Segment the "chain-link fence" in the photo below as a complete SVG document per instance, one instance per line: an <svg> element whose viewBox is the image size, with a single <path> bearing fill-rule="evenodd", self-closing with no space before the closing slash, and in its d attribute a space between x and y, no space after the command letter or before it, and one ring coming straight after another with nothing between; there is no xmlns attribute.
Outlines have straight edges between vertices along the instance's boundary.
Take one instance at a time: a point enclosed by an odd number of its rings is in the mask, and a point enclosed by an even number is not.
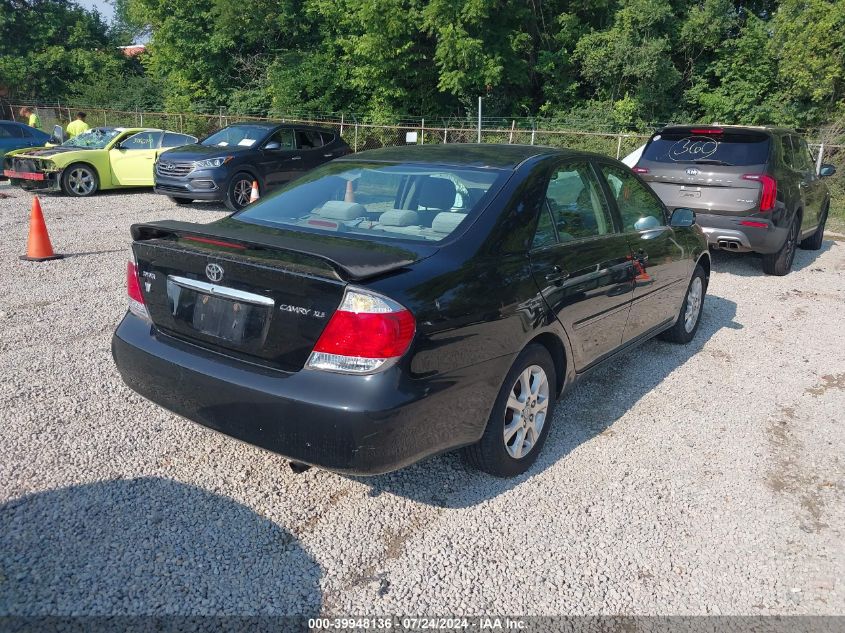
<svg viewBox="0 0 845 633"><path fill-rule="evenodd" d="M424 119L412 123L406 119L394 124L384 124L357 121L355 117L335 116L261 116L234 114L222 109L215 113L176 113L96 108L75 105L11 104L16 113L25 105L35 108L46 131L57 125L66 126L80 109L86 112L88 124L92 126L124 126L160 128L202 137L235 121L264 121L269 120L314 125L335 130L356 151L410 144L470 143L478 142L479 129L468 125L467 121L451 119L426 124ZM584 131L534 127L535 121L530 119L512 119L510 127L500 127L501 120L487 119L482 122L480 137L482 143L499 143L541 145L591 151L621 158L643 143L649 136L640 134Z"/></svg>
<svg viewBox="0 0 845 633"><path fill-rule="evenodd" d="M478 142L537 145L589 151L621 159L643 144L649 138L648 134L560 129L552 122L533 119L483 119L480 130L466 119L413 120L406 116L391 125L362 120L354 115L307 115L298 113L294 116L277 113L275 117L235 113L222 108L215 109L198 107L196 112L175 113L95 108L69 104L40 104L30 103L10 104L15 114L24 106L33 107L41 119L43 128L48 131L55 125L66 126L80 110L86 111L89 126L122 126L159 128L204 137L216 130L237 121L277 121L313 125L334 130L355 152L383 147L413 144L470 143ZM826 181L831 192L831 219L838 230L845 230L845 168ZM814 136L818 131L804 131L817 162L841 165L845 156L845 145L817 142Z"/></svg>

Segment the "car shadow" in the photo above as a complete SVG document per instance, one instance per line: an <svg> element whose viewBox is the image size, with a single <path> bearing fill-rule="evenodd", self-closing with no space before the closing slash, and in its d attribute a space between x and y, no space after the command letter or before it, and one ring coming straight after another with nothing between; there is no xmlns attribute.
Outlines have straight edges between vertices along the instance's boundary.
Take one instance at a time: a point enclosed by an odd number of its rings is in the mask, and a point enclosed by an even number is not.
<svg viewBox="0 0 845 633"><path fill-rule="evenodd" d="M319 615L322 603L320 585L321 569L290 533L244 506L225 497L167 479L147 477L137 479L104 481L32 494L0 505L0 616L210 616L235 615L246 616Z"/></svg>
<svg viewBox="0 0 845 633"><path fill-rule="evenodd" d="M740 276L767 276L762 269L762 255L755 253L737 253L713 248L711 252L713 270ZM796 249L793 265L791 271L796 272L812 265L818 257L829 250L834 245L834 240L825 239L820 249L815 251Z"/></svg>
<svg viewBox="0 0 845 633"><path fill-rule="evenodd" d="M743 329L742 324L735 322L736 306L734 302L715 295L707 295L698 332L692 342L686 345L678 345L654 339L621 356L610 364L598 369L569 390L558 403L547 441L536 463L523 475L509 479L499 479L477 471L464 462L459 451L437 456L396 472L374 477L348 477L369 486L372 497L385 492L430 505L451 508L461 508L475 505L510 490L566 457L571 451L608 429L644 396L656 387L672 372L701 350L716 333L723 329Z"/></svg>

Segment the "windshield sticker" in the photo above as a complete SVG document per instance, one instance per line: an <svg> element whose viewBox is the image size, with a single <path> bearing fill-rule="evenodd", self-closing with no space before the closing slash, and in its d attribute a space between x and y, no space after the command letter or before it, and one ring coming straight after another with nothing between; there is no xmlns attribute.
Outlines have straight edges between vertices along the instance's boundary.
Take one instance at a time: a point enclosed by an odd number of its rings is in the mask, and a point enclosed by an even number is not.
<svg viewBox="0 0 845 633"><path fill-rule="evenodd" d="M717 151L719 142L711 138L693 136L678 141L673 144L668 154L671 159L675 161L691 161L707 159Z"/></svg>
<svg viewBox="0 0 845 633"><path fill-rule="evenodd" d="M256 140L252 139L245 138L238 142L238 146L251 146L255 141Z"/></svg>
<svg viewBox="0 0 845 633"><path fill-rule="evenodd" d="M219 146L228 146L229 143L226 141L220 141L220 142L216 144Z"/></svg>

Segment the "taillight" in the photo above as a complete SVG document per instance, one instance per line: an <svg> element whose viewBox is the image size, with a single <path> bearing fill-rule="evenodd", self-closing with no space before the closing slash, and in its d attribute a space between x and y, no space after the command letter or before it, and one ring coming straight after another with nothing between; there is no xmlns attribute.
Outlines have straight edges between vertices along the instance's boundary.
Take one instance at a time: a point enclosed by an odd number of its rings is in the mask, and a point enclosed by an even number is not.
<svg viewBox="0 0 845 633"><path fill-rule="evenodd" d="M347 289L341 304L330 320L317 342L307 363L308 368L346 373L365 374L385 368L402 356L409 348L415 332L415 319L408 310L391 300L362 290Z"/></svg>
<svg viewBox="0 0 845 633"><path fill-rule="evenodd" d="M760 201L760 212L770 211L774 208L777 194L777 183L775 179L767 174L744 174L740 177L745 180L761 182L762 190Z"/></svg>
<svg viewBox="0 0 845 633"><path fill-rule="evenodd" d="M649 169L644 167L637 166L633 166L631 170L635 173L641 174L645 174L649 173Z"/></svg>
<svg viewBox="0 0 845 633"><path fill-rule="evenodd" d="M133 252L130 249L130 257L127 262L126 275L126 281L129 306L129 311L135 315L146 320L150 320L149 314L146 307L139 280L137 263Z"/></svg>

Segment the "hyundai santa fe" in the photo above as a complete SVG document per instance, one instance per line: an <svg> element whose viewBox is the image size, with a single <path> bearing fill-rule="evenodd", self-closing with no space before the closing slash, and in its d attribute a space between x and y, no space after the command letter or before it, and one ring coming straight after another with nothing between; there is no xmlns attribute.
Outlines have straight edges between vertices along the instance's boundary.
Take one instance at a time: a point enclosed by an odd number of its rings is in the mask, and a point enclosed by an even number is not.
<svg viewBox="0 0 845 633"><path fill-rule="evenodd" d="M711 247L733 251L761 253L763 269L767 274L786 275L792 267L796 246L812 251L821 247L831 197L822 178L836 172L833 165L823 164L818 171L805 140L791 130L776 127L698 126L666 126L651 137L633 170L643 178L661 198L670 210L680 207L693 209Z"/></svg>
<svg viewBox="0 0 845 633"><path fill-rule="evenodd" d="M549 431L557 398L578 379L630 347L657 335L682 344L691 340L698 329L710 271L708 246L691 210L680 208L670 215L652 191L623 163L592 154L516 145L442 145L377 149L332 161L229 217L207 224L161 221L133 225L127 276L129 310L113 335L113 356L125 382L141 395L191 420L244 441L280 453L294 462L348 473L377 474L403 467L427 456L462 447L471 463L490 473L505 477L523 472L535 461Z"/></svg>

